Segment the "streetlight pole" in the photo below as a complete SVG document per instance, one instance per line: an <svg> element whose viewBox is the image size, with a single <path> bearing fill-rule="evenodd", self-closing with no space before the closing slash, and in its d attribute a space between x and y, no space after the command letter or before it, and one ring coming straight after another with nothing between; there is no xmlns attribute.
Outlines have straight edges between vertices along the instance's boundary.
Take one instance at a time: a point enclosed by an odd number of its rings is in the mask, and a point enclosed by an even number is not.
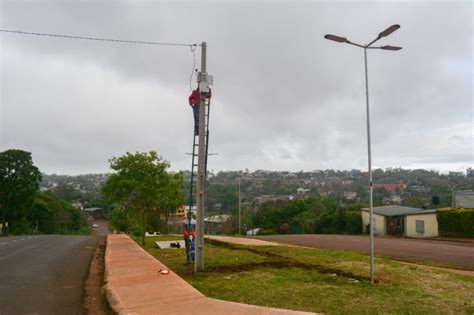
<svg viewBox="0 0 474 315"><path fill-rule="evenodd" d="M374 47L371 45L380 39L389 35L401 27L396 23L383 31L373 41L366 45L357 44L349 41L345 38L329 34L324 36L326 39L342 43L347 43L364 49L365 78L366 98L367 129L368 157L369 188L369 207L370 213L369 217L370 237L370 275L371 283L374 284L374 274L375 270L374 263L374 239L373 216L373 184L372 169L371 146L370 117L369 101L368 82L367 52L367 49L379 49L396 51L402 49L401 47L386 45L387 46Z"/></svg>

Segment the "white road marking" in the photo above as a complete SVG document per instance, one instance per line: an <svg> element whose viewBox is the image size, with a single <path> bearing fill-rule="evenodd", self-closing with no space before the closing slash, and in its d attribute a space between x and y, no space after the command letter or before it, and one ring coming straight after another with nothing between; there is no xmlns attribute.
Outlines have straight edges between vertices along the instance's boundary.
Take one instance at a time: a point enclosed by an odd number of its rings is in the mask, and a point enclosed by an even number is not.
<svg viewBox="0 0 474 315"><path fill-rule="evenodd" d="M0 245L4 245L8 243L4 242L2 243L0 243Z"/></svg>

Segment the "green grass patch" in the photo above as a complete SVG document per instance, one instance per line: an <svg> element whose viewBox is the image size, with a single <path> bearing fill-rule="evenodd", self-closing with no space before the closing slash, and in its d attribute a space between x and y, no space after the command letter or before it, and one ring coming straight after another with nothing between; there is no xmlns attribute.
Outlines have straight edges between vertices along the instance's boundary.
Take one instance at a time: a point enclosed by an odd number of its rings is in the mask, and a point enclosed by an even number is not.
<svg viewBox="0 0 474 315"><path fill-rule="evenodd" d="M177 234L162 234L164 235L156 236L149 236L145 237L146 244L150 246L154 246L156 241L173 241L182 240L183 238L181 235ZM134 241L140 244L141 244L141 236L128 235L134 240Z"/></svg>
<svg viewBox="0 0 474 315"><path fill-rule="evenodd" d="M169 249L159 250L154 247L154 238L147 238L145 249L208 297L250 304L305 311L320 312L331 314L368 314L387 313L420 314L474 314L474 277L453 274L429 268L421 268L391 260L380 258L376 259L376 271L377 285L371 285L368 277L369 271L369 257L365 254L340 250L318 250L297 247L253 246L245 246L215 242L206 242L205 251L205 263L206 271L193 274L193 265L185 263L185 249Z"/></svg>

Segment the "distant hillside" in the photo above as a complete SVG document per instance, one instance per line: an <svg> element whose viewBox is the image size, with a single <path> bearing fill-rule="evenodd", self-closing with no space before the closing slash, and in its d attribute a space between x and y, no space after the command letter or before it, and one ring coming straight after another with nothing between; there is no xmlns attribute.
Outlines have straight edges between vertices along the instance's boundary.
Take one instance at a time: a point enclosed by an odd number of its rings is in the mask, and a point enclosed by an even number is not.
<svg viewBox="0 0 474 315"><path fill-rule="evenodd" d="M271 201L313 197L330 197L340 204L354 204L359 203L366 204L368 200L368 173L353 169L345 171L335 170L317 170L309 172L268 171L258 170L253 172L245 171L222 171L215 173L209 172L207 184L207 205L210 212L234 213L238 208L238 183L240 178L241 188L242 207L249 208ZM378 169L373 171L374 187L374 201L378 204L400 204L409 206L433 208L451 206L452 200L452 190L474 189L474 176L465 176L461 173L452 172L448 174L440 174L433 171L421 170L405 170L399 168L386 170ZM48 175L44 174L41 189L53 192L56 197L72 202L78 202L85 206L109 207L100 194L100 187L106 180L109 174L91 174L75 176L55 175ZM190 171L183 171L185 182L184 193L188 204Z"/></svg>
<svg viewBox="0 0 474 315"><path fill-rule="evenodd" d="M103 207L108 208L108 205L101 195L100 192L100 188L107 179L108 174L91 174L74 176L62 175L57 175L55 174L51 175L43 174L42 181L40 187L40 191L50 191L58 198L68 201L78 208L97 207Z"/></svg>

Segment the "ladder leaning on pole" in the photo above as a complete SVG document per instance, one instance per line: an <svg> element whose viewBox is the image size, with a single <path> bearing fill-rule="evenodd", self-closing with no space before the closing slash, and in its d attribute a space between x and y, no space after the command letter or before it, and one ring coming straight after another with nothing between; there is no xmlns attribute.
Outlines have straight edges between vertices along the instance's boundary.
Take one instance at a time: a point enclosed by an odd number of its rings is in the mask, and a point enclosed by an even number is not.
<svg viewBox="0 0 474 315"><path fill-rule="evenodd" d="M193 205L197 204L197 179L196 181L198 170L198 157L199 139L199 135L193 133L193 147L192 154L191 172L190 185L189 206L187 216L187 230L190 231L191 229L192 211ZM209 139L209 128L210 106L210 98L206 98L204 103L206 107L205 114L205 173L206 178L207 176L208 147ZM190 246L186 246L186 253L187 261L190 262L191 260L190 250Z"/></svg>

